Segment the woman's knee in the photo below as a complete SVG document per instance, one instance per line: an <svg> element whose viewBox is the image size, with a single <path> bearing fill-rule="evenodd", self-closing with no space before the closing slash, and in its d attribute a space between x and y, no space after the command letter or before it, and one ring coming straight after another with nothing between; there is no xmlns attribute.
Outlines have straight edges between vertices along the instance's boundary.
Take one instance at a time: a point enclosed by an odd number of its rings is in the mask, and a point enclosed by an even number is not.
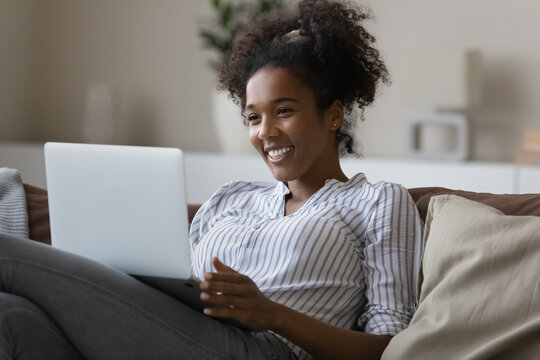
<svg viewBox="0 0 540 360"><path fill-rule="evenodd" d="M33 303L21 297L11 294L0 292L0 359L32 359L45 357L59 359L82 359L82 358L50 317L46 313Z"/></svg>

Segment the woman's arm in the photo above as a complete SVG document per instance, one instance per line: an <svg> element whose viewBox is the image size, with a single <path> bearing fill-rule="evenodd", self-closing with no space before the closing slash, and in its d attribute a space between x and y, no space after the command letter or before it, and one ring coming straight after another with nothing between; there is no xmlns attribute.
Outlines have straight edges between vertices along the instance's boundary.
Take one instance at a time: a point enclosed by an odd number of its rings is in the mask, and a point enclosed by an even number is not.
<svg viewBox="0 0 540 360"><path fill-rule="evenodd" d="M335 327L324 323L285 306L274 302L264 296L250 278L236 272L222 263L215 257L213 263L218 272L206 274L201 286L202 292L201 297L204 301L214 304L223 306L204 309L205 313L211 316L233 318L256 330L270 330L281 335L302 348L315 357L323 359L357 359L361 357L367 359L379 359L391 338L390 336L376 335Z"/></svg>
<svg viewBox="0 0 540 360"><path fill-rule="evenodd" d="M368 334L363 332L340 328L329 325L280 304L275 304L282 309L276 312L275 329L270 329L283 336L303 348L315 357L322 359L379 359L391 338L390 336Z"/></svg>

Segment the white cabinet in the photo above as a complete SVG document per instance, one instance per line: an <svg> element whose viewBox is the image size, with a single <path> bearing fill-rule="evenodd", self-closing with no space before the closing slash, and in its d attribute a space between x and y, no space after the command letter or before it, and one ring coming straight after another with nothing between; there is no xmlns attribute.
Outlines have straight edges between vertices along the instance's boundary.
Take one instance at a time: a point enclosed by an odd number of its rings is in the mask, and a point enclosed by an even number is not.
<svg viewBox="0 0 540 360"><path fill-rule="evenodd" d="M516 181L518 185L516 193L540 193L540 166L519 166L516 176Z"/></svg>
<svg viewBox="0 0 540 360"><path fill-rule="evenodd" d="M383 180L399 183L408 188L438 186L452 189L503 194L508 193L518 193L520 184L517 180L517 174L520 166L510 163L455 162L443 161L375 159L363 159L347 158L342 160L342 168L348 177L360 172L365 173L369 181L373 183ZM193 202L204 202L221 185L229 181L237 179L253 181L274 181L272 175L258 155L245 155L194 153L187 153L185 158L188 193L188 201ZM539 188L533 192L540 192Z"/></svg>
<svg viewBox="0 0 540 360"><path fill-rule="evenodd" d="M417 187L430 187L434 186L467 191L498 193L516 193L515 187L514 174L516 166L510 163L455 162L448 161L408 160L368 159L344 159L342 163L344 171L349 175L359 172L364 172L371 183L382 180L399 183L408 188Z"/></svg>
<svg viewBox="0 0 540 360"><path fill-rule="evenodd" d="M510 163L462 162L423 160L391 159L379 159L371 158L365 159L347 158L342 160L343 170L349 177L359 172L364 172L371 183L383 180L399 183L408 188L436 186L469 191L496 193L540 193L540 166L527 166ZM273 177L263 161L257 154L227 154L187 152L185 157L188 197L189 202L204 202L221 185L229 181L239 179L251 181L274 181ZM0 167L7 166L21 170L23 180L25 183L45 188L46 184L42 144L0 143Z"/></svg>

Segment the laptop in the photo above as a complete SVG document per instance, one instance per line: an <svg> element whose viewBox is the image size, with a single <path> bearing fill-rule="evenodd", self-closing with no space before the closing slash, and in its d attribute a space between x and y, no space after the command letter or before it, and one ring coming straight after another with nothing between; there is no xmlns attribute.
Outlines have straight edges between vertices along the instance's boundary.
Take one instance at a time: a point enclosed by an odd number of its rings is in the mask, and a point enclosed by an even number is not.
<svg viewBox="0 0 540 360"><path fill-rule="evenodd" d="M199 280L192 276L190 254L189 233L183 153L180 149L151 147L81 144L47 142L44 147L52 245L57 248L86 257L118 269L180 300L189 306L199 311L208 306L200 298ZM235 325L243 326L231 320Z"/></svg>

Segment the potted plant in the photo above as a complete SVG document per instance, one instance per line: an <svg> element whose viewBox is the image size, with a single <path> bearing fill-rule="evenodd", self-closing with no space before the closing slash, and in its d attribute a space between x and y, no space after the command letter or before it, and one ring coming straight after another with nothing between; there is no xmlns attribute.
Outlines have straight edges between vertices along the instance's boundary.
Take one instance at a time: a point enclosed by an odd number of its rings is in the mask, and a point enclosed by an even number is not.
<svg viewBox="0 0 540 360"><path fill-rule="evenodd" d="M213 50L219 55L217 59L210 60L209 64L211 68L217 71L230 54L235 36L245 25L252 18L268 11L281 8L284 4L283 0L218 0L210 0L211 7L214 12L214 17L205 21L199 30L199 35L202 39L205 47Z"/></svg>
<svg viewBox="0 0 540 360"><path fill-rule="evenodd" d="M213 17L205 20L201 25L199 33L205 47L214 51L216 57L209 60L209 65L216 73L230 54L235 37L250 19L258 15L274 9L281 8L284 4L284 0L209 0L214 13ZM214 126L219 140L221 150L225 152L248 152L253 150L248 140L247 130L243 123L240 110L225 93L215 91L211 99Z"/></svg>

